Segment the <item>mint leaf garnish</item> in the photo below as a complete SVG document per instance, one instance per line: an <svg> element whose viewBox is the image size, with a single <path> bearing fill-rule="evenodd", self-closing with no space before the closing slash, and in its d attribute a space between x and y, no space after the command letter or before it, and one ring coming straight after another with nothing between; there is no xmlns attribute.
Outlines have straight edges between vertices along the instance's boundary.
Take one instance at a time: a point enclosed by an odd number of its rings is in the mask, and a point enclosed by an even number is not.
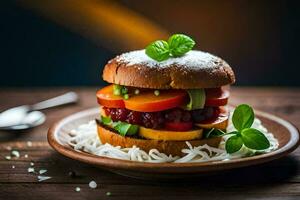
<svg viewBox="0 0 300 200"><path fill-rule="evenodd" d="M148 56L157 61L162 61L168 59L170 57L169 46L167 42L162 40L159 40L152 43L146 47L146 51L145 52Z"/></svg>
<svg viewBox="0 0 300 200"><path fill-rule="evenodd" d="M251 127L253 123L255 118L253 109L248 105L244 104L241 104L235 108L232 119L233 125L238 130L227 134L232 134L234 135L227 139L225 146L227 152L229 153L233 153L239 150L244 144L247 148L251 149L256 150L262 150L266 149L270 147L270 143L269 141L263 133L256 129L252 128Z"/></svg>
<svg viewBox="0 0 300 200"><path fill-rule="evenodd" d="M250 106L245 104L241 104L235 108L235 110L233 114L232 121L235 128L239 131L241 131L246 128L250 128L252 125L254 121L254 114L253 110Z"/></svg>
<svg viewBox="0 0 300 200"><path fill-rule="evenodd" d="M270 143L263 133L262 134L259 130L252 128L245 128L247 129L243 129L241 133L242 139L245 146L251 149L260 150L262 150L268 148L270 145Z"/></svg>
<svg viewBox="0 0 300 200"><path fill-rule="evenodd" d="M167 40L169 41L159 40L155 41L150 44L146 47L145 53L151 58L157 61L162 61L166 60L171 57L178 57L183 55L189 51L194 47L195 43L193 39L186 35L182 34L174 34Z"/></svg>
<svg viewBox="0 0 300 200"><path fill-rule="evenodd" d="M195 43L195 42L193 39L186 35L182 34L173 34L168 40L168 42L170 50L171 55L175 57L178 57L183 55L189 51L194 47Z"/></svg>
<svg viewBox="0 0 300 200"><path fill-rule="evenodd" d="M228 139L227 140L225 146L226 151L231 154L232 153L234 153L240 150L243 145L243 141L240 135L234 135L232 136Z"/></svg>

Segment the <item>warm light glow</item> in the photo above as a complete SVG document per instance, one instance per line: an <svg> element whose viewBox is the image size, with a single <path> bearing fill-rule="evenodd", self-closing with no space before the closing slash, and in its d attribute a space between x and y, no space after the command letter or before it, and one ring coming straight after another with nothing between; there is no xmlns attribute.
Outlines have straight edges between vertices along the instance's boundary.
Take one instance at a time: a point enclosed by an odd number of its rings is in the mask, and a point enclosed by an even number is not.
<svg viewBox="0 0 300 200"><path fill-rule="evenodd" d="M19 0L25 7L29 8L54 21L59 24L64 26L72 30L93 41L98 45L105 45L106 47L115 51L122 51L143 48L150 42L160 38L164 39L168 37L169 33L158 25L135 12L115 2L109 1L97 0L45 0L41 1L37 0Z"/></svg>

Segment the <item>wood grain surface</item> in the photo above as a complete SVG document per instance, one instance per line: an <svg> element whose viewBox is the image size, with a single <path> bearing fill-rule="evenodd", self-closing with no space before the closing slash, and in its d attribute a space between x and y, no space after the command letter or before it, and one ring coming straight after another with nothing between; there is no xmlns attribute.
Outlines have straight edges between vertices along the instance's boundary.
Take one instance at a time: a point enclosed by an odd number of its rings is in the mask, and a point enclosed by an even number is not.
<svg viewBox="0 0 300 200"><path fill-rule="evenodd" d="M0 132L0 199L41 199L45 200L50 199L153 199L165 199L169 198L176 199L300 199L300 152L299 148L289 156L266 164L229 171L220 174L189 180L183 180L168 182L149 182L137 180L121 176L63 157L50 148L46 140L47 128L56 121L68 115L97 105L95 97L96 88L0 88L0 110L10 107L23 104L29 104L55 96L71 90L78 92L80 96L79 104L46 110L47 120L43 125L29 131L17 132ZM260 110L275 114L290 121L300 128L300 88L232 88L231 104L236 105L242 103L247 103ZM26 172L32 161L36 170L47 169L47 174L42 174L53 177L45 182L38 182L37 175ZM20 158L4 159L11 152L8 147L20 151ZM94 179L99 186L95 189L89 188L88 183ZM75 177L69 176L70 170L76 173ZM80 193L75 191L75 187L81 187ZM27 146L27 141L32 141L32 146Z"/></svg>

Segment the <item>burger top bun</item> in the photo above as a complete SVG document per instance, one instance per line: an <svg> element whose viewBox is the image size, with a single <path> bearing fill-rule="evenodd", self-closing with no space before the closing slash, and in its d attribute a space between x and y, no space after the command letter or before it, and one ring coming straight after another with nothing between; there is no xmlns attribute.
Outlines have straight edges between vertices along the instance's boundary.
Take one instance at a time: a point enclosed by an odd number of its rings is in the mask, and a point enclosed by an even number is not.
<svg viewBox="0 0 300 200"><path fill-rule="evenodd" d="M142 88L161 89L186 89L209 88L221 87L221 86L234 83L235 79L234 73L230 66L225 61L218 57L205 52L193 50L180 57L173 58L160 62L153 60L145 54L145 50L138 50L122 54L109 61L104 67L103 78L107 82L126 86L130 86Z"/></svg>

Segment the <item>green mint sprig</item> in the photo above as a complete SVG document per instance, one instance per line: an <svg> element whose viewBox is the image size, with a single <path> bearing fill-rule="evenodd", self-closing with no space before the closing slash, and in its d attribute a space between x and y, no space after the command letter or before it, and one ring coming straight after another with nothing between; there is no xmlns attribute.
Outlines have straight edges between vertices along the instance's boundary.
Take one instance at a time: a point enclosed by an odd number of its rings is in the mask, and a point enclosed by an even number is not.
<svg viewBox="0 0 300 200"><path fill-rule="evenodd" d="M140 126L131 124L124 122L119 121L117 122L113 122L110 117L101 116L101 122L105 125L110 126L114 129L119 132L119 134L123 136L128 135L133 135L137 133L139 129L139 127Z"/></svg>
<svg viewBox="0 0 300 200"><path fill-rule="evenodd" d="M189 51L194 47L195 43L195 41L190 37L186 35L182 34L174 34L167 40L169 41L159 40L155 41L150 44L146 47L145 53L151 58L157 61L162 61L166 60L171 57L179 57L183 55Z"/></svg>
<svg viewBox="0 0 300 200"><path fill-rule="evenodd" d="M256 129L252 128L251 127L254 121L254 114L253 110L250 106L245 104L242 104L235 108L232 119L233 124L237 131L229 132L231 133L226 133L226 135L232 135L232 136L228 138L225 144L225 148L227 152L231 154L236 152L240 150L241 149L243 145L250 149L257 150L262 150L266 149L270 147L270 143L269 141L263 133Z"/></svg>

